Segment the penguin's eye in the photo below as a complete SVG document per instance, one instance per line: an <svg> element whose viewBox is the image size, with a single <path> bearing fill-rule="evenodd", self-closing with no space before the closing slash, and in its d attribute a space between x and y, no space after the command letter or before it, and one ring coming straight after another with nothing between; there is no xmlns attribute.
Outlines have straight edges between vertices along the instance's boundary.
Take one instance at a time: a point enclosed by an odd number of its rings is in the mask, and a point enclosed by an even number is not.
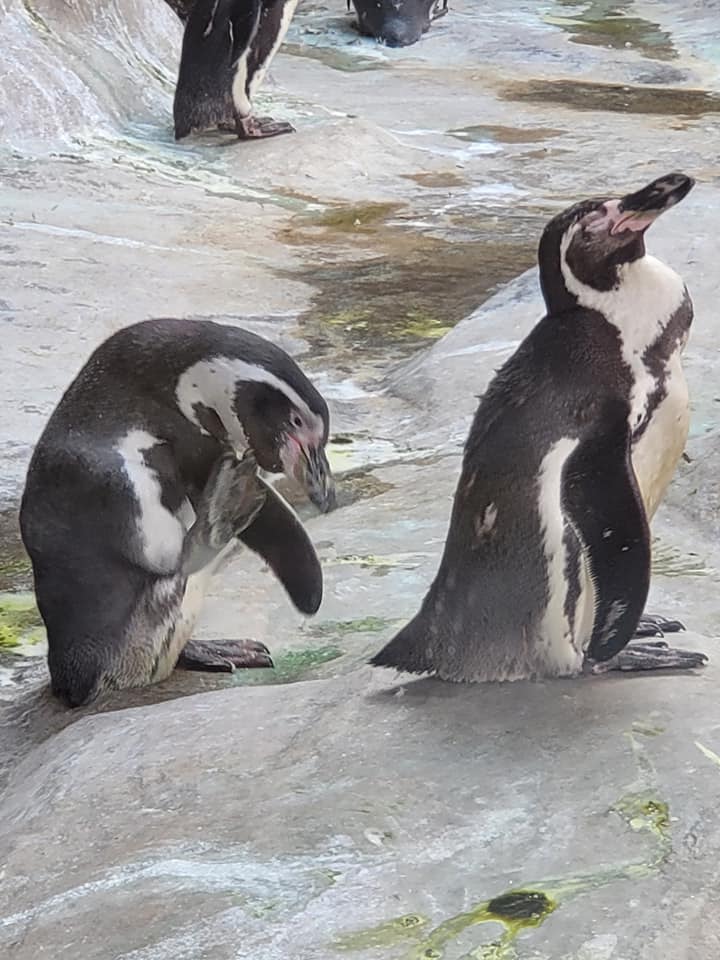
<svg viewBox="0 0 720 960"><path fill-rule="evenodd" d="M303 426L302 420L299 415L293 414L291 418L291 422L294 427L298 429Z"/></svg>

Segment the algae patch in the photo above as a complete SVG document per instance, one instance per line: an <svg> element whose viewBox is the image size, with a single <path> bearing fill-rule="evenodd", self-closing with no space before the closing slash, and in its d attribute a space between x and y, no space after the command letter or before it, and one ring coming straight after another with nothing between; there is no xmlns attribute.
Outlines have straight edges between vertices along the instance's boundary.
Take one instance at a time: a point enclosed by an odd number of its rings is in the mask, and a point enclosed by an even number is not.
<svg viewBox="0 0 720 960"><path fill-rule="evenodd" d="M369 616L364 618L344 621L327 621L321 624L311 626L312 633L321 636L333 635L338 636L345 636L366 633L379 633L395 621L379 617Z"/></svg>
<svg viewBox="0 0 720 960"><path fill-rule="evenodd" d="M672 42L671 35L655 22L629 14L633 6L632 0L595 0L591 2L584 0L559 0L562 8L583 8L576 11L569 9L567 15L545 14L543 18L548 24L562 28L570 35L569 39L574 43L623 49L629 47L636 49L649 58L663 60L677 59L678 54Z"/></svg>
<svg viewBox="0 0 720 960"><path fill-rule="evenodd" d="M547 104L552 103L582 111L615 112L630 114L661 115L675 117L697 117L720 112L720 94L697 89L673 87L669 88L646 85L627 85L586 81L534 79L527 81L519 81L508 84L501 92L501 98L511 101Z"/></svg>
<svg viewBox="0 0 720 960"><path fill-rule="evenodd" d="M0 594L0 649L8 649L35 644L42 640L44 636L43 623L32 593L4 593Z"/></svg>
<svg viewBox="0 0 720 960"><path fill-rule="evenodd" d="M309 648L298 650L290 650L273 655L274 667L251 670L245 670L237 671L233 676L233 681L239 685L266 684L278 684L293 683L305 678L315 668L338 658L343 655L343 651L333 644L319 647Z"/></svg>
<svg viewBox="0 0 720 960"><path fill-rule="evenodd" d="M428 922L427 918L414 914L409 914L400 917L394 918L376 926L340 937L334 942L334 946L341 951L355 951L394 945L408 940L419 939L425 926Z"/></svg>
<svg viewBox="0 0 720 960"><path fill-rule="evenodd" d="M523 930L539 926L557 908L557 903L541 890L524 890L509 891L479 905L472 910L452 918L437 926L421 944L407 956L407 960L440 960L445 956L444 948L468 928L485 923L499 923L506 929L500 938L488 944L483 945L471 954L479 960L510 960L515 954L513 943Z"/></svg>

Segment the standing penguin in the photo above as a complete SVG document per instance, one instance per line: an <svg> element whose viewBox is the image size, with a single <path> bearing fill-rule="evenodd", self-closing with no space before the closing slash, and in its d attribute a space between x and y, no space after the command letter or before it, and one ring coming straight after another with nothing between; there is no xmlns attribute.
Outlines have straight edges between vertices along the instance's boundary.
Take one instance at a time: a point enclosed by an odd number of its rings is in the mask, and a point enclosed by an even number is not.
<svg viewBox="0 0 720 960"><path fill-rule="evenodd" d="M680 362L694 312L683 280L665 264L645 253L644 235L656 218L687 195L694 182L683 174L670 174L621 199L582 201L554 218L546 227L539 245L540 282L548 312L495 375L480 402L468 438L441 565L418 614L371 660L373 664L460 681L497 681L595 671L695 667L707 660L703 654L669 649L663 642L627 645L633 636L682 625L641 617L649 587L651 556L649 523L680 459L688 432L688 394Z"/></svg>
<svg viewBox="0 0 720 960"><path fill-rule="evenodd" d="M429 28L432 21L446 14L448 0L435 0L352 0L358 16L358 28L362 34L373 37L391 47L409 46L417 42ZM351 1L347 0L347 9L351 10Z"/></svg>
<svg viewBox="0 0 720 960"><path fill-rule="evenodd" d="M47 628L52 692L72 707L87 703L103 690L146 685L166 678L177 664L190 669L216 670L273 665L265 646L252 640L200 643L190 639L208 581L240 541L264 558L301 612L315 614L322 599L322 573L313 545L291 507L257 475L257 465L270 472L284 472L305 488L311 500L324 512L333 505L334 487L325 452L330 418L325 401L286 352L260 337L230 325L165 319L141 322L118 331L96 349L54 409L31 457L20 513L21 534L32 563L38 607Z"/></svg>
<svg viewBox="0 0 720 960"><path fill-rule="evenodd" d="M175 139L179 140L194 132L216 127L234 130L240 139L256 139L294 132L291 123L253 116L252 101L275 54L283 41L299 0L196 0L185 25L178 79L174 99L174 117Z"/></svg>

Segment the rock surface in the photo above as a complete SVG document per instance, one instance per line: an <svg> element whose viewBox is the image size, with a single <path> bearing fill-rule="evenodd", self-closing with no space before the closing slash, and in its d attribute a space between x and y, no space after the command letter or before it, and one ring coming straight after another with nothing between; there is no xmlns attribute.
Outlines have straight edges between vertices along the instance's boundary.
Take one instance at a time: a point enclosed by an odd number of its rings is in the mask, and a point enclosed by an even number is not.
<svg viewBox="0 0 720 960"><path fill-rule="evenodd" d="M5 46L0 82L13 106L0 114L0 236L4 353L0 419L3 471L0 497L10 532L27 459L51 408L94 345L123 324L158 314L221 318L271 335L298 356L330 401L333 419L332 460L340 479L340 509L321 518L299 504L324 563L326 595L318 617L303 621L257 560L242 554L214 585L201 626L202 637L254 635L272 646L278 669L220 677L178 674L152 690L110 696L71 716L48 700L42 643L1 660L0 952L13 960L238 960L656 960L716 960L720 946L716 906L720 844L714 800L720 785L718 395L716 228L719 205L720 52L712 30L717 4L616 3L453 2L450 14L409 50L390 51L353 35L342 2L303 3L261 98L262 111L294 120L296 135L244 148L216 136L175 145L169 121L182 25L161 0L0 0ZM488 378L541 314L533 256L540 228L555 209L589 193L624 191L676 167L698 177L694 192L651 230L647 244L685 276L697 309L686 365L694 408L688 452L656 521L651 610L686 621L682 644L708 652L711 664L696 676L615 677L469 688L371 671L364 662L415 610L438 564L469 418ZM26 587L27 573L8 533L3 580Z"/></svg>

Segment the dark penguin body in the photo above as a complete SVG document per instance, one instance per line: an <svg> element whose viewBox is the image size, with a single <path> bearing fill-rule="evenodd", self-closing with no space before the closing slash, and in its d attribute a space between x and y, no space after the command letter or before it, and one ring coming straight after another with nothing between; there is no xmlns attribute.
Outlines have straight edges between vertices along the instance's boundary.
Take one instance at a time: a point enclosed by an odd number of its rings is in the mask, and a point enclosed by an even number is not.
<svg viewBox="0 0 720 960"><path fill-rule="evenodd" d="M193 6L194 6L195 0L166 0L171 9L175 12L180 19L184 22L186 21Z"/></svg>
<svg viewBox="0 0 720 960"><path fill-rule="evenodd" d="M358 27L361 33L373 37L389 46L395 47L408 46L417 42L430 27L431 21L437 19L447 13L447 0L428 0L351 0L354 6L358 16ZM347 0L349 10L351 1Z"/></svg>
<svg viewBox="0 0 720 960"><path fill-rule="evenodd" d="M481 401L469 434L441 565L419 612L371 662L457 681L497 681L605 670L698 666L705 656L650 643L627 646L632 637L654 632L662 621L641 617L649 588L651 560L649 522L681 456L688 431L688 396L680 362L693 316L692 305L683 281L673 270L645 253L644 232L656 217L690 192L691 179L672 174L621 200L591 200L574 206L548 223L539 246L540 280L548 312L494 377ZM682 627L675 622L665 622L667 630Z"/></svg>
<svg viewBox="0 0 720 960"><path fill-rule="evenodd" d="M293 127L288 123L253 116L252 101L274 56L282 43L299 0L196 0L188 15L184 32L181 59L173 106L175 137L178 141L193 132L217 128L234 130L240 139L255 139L293 132Z"/></svg>
<svg viewBox="0 0 720 960"><path fill-rule="evenodd" d="M332 505L333 485L324 451L329 416L325 402L287 353L262 338L237 328L209 322L152 320L121 329L97 348L61 399L38 442L28 469L20 516L21 534L32 563L38 606L47 628L52 691L73 707L89 701L103 689L145 685L165 678L177 664L195 669L230 670L235 666L271 666L265 646L248 640L201 646L190 639L209 578L242 541L268 563L299 610L314 614L322 599L322 573L313 545L290 506L257 476L257 468L288 474L305 487L311 499L324 511Z"/></svg>

